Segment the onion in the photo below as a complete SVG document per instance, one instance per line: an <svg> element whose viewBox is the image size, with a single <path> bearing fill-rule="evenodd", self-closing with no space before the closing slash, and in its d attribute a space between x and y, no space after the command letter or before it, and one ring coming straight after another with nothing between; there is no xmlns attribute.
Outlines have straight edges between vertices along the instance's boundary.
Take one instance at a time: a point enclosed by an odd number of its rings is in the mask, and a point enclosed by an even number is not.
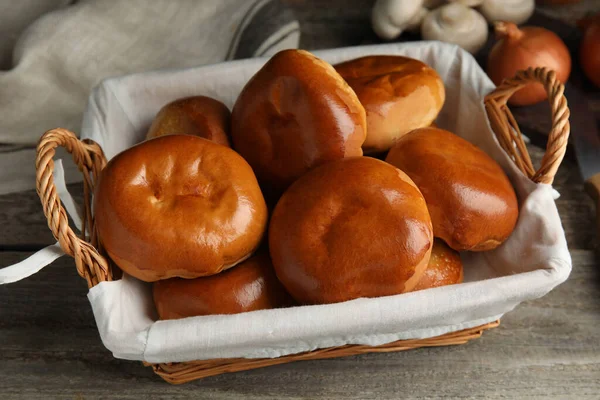
<svg viewBox="0 0 600 400"><path fill-rule="evenodd" d="M586 24L584 33L579 52L581 66L586 76L598 87L600 87L600 15Z"/></svg>
<svg viewBox="0 0 600 400"><path fill-rule="evenodd" d="M494 83L498 85L506 78L512 78L518 70L523 70L529 67L546 67L555 71L558 79L563 83L567 81L571 70L571 57L565 44L555 33L543 28L530 26L519 29L515 24L508 22L497 22L495 26L495 31L498 41L491 50L488 58L487 73ZM509 100L510 105L528 105L537 103L546 99L547 95L542 85L538 83L533 83L516 92Z"/></svg>

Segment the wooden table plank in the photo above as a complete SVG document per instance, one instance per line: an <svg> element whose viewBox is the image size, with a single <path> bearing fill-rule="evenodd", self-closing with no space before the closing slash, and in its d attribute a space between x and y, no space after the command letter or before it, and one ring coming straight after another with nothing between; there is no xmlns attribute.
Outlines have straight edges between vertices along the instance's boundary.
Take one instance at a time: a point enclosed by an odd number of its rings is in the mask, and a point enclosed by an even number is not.
<svg viewBox="0 0 600 400"><path fill-rule="evenodd" d="M48 227L39 198L35 190L29 190L27 191L0 196L0 225L2 228L0 231L0 251L32 251L46 246L55 243L53 236ZM78 204L82 204L83 192L83 185L80 183L68 185L69 191Z"/></svg>
<svg viewBox="0 0 600 400"><path fill-rule="evenodd" d="M531 396L540 398L583 399L597 398L600 388L600 267L594 251L574 250L572 254L575 267L569 280L542 299L526 302L504 317L499 328L486 332L481 339L457 347L422 349L398 353L361 355L342 359L303 362L213 377L181 386L169 386L138 362L117 360L102 346L87 299L85 282L77 275L72 260L64 257L28 280L0 287L0 386L4 399L24 397L29 399L66 398L145 398L151 396L177 399L200 393L207 398L239 398L254 399L305 398L352 399L375 398L467 398L484 396L491 399ZM4 252L1 264L12 263L28 254L19 252Z"/></svg>

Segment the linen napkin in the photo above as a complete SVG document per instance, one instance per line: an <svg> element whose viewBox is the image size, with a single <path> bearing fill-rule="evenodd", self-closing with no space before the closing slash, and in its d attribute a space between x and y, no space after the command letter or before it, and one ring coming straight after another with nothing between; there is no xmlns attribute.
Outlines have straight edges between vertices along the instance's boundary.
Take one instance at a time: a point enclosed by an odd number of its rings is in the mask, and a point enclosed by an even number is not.
<svg viewBox="0 0 600 400"><path fill-rule="evenodd" d="M9 68L0 72L0 156L0 194L34 188L35 178L34 164L35 152L33 147L46 130L56 127L64 127L78 133L81 128L82 116L91 89L105 78L137 72L197 66L226 60L270 55L282 49L298 47L300 34L299 25L291 10L275 0L104 0L100 1L82 0L72 4L65 0L22 0L17 2L0 2L0 68ZM78 171L72 163L64 162L67 182L80 181Z"/></svg>

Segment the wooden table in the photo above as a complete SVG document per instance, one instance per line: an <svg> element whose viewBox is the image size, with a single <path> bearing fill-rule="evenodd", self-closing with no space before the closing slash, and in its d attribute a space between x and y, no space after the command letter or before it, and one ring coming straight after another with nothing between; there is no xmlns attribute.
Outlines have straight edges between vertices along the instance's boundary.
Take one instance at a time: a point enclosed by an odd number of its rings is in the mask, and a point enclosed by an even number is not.
<svg viewBox="0 0 600 400"><path fill-rule="evenodd" d="M86 295L86 284L77 274L72 259L63 257L38 274L22 282L0 287L0 397L36 399L60 398L73 399L109 398L243 398L247 399L314 398L344 399L387 398L519 398L600 399L600 267L594 247L599 242L595 235L592 204L584 192L573 154L569 150L555 181L555 186L562 194L557 202L573 260L573 271L568 281L543 298L525 303L505 316L500 327L465 345L441 348L428 348L398 353L372 354L332 360L309 361L214 377L181 386L169 386L139 363L114 359L101 343ZM320 48L369 43L376 40L368 25L370 1L353 2L336 0L326 9L319 8L317 1L287 0L297 11L303 25L303 48ZM47 227L35 191L0 197L0 267L12 264L54 241ZM544 143L539 131L546 126L525 111L520 118L536 143ZM600 95L594 91L587 93L591 106L600 122ZM541 146L529 145L531 154L538 162L543 152ZM71 193L80 192L81 185L72 185ZM546 12L564 17L564 13L551 10Z"/></svg>

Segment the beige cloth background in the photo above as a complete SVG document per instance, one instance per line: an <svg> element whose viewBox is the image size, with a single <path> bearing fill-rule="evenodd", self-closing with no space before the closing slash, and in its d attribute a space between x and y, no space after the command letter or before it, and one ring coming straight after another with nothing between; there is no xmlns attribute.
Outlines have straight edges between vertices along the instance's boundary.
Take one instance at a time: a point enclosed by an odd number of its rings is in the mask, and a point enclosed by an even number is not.
<svg viewBox="0 0 600 400"><path fill-rule="evenodd" d="M191 67L235 58L238 44L252 43L257 50L266 54L280 49L298 46L299 32L297 21L278 17L283 11L273 6L276 2L264 0L82 0L74 3L64 0L0 1L0 86L0 194L34 187L34 146L43 132L54 127L65 127L78 133L90 90L104 78L149 70ZM262 17L280 23L272 29L271 36L244 37L244 28L262 12ZM65 163L67 181L78 179L70 163ZM251 57L257 52L241 52ZM262 23L263 30L269 29L266 23Z"/></svg>

